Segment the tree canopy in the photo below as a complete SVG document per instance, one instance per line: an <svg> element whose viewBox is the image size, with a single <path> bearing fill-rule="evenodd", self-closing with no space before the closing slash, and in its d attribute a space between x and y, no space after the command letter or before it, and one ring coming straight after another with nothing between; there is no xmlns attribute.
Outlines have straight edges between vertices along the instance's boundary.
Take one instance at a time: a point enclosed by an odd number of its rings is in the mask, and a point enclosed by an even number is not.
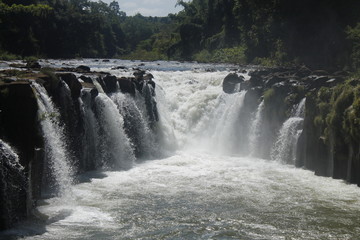
<svg viewBox="0 0 360 240"><path fill-rule="evenodd" d="M79 57L113 57L146 59L151 60L164 59L234 62L239 63L280 64L304 64L316 67L357 69L360 64L360 2L356 0L320 0L316 1L306 0L300 1L278 0L198 0L186 1L180 0L176 3L184 8L177 14L170 14L166 17L145 17L140 14L128 17L116 0L108 4L101 1L95 2L88 0L0 0L0 54L14 54L22 57L32 55L40 57L62 58Z"/></svg>

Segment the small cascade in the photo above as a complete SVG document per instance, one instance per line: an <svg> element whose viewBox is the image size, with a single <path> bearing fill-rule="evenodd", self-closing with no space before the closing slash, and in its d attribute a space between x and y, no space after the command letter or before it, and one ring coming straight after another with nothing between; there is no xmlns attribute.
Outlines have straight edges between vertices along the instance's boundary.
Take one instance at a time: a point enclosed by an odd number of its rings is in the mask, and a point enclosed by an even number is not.
<svg viewBox="0 0 360 240"><path fill-rule="evenodd" d="M143 98L140 94L136 94L135 98L128 94L124 94L120 92L117 92L113 94L112 93L111 98L117 106L121 114L124 118L124 128L131 141L135 147L135 153L137 157L148 159L159 155L158 150L159 152L160 147L157 143L156 137L151 129L145 108L145 103Z"/></svg>
<svg viewBox="0 0 360 240"><path fill-rule="evenodd" d="M99 125L96 118L92 108L92 97L90 92L86 89L82 89L80 104L81 105L82 117L84 120L84 135L82 140L83 142L82 147L83 145L82 157L83 159L81 164L81 168L87 170L91 170L101 166L101 163L97 161L100 157L98 155L97 147L99 144Z"/></svg>
<svg viewBox="0 0 360 240"><path fill-rule="evenodd" d="M135 159L133 147L130 141L125 132L124 127L124 120L118 109L116 104L104 93L99 93L95 100L97 115L99 123L100 131L100 137L99 142L98 151L100 151L101 160L100 160L105 168L114 169L127 169L131 168Z"/></svg>
<svg viewBox="0 0 360 240"><path fill-rule="evenodd" d="M98 91L100 93L106 94L105 93L105 92L102 87L100 83L98 82L96 78L92 78L93 83Z"/></svg>
<svg viewBox="0 0 360 240"><path fill-rule="evenodd" d="M305 113L305 106L306 98L303 98L295 109L295 111L293 115L295 117L304 117Z"/></svg>
<svg viewBox="0 0 360 240"><path fill-rule="evenodd" d="M167 104L167 100L165 96L165 92L158 84L155 90L156 93L157 107L159 113L159 121L152 126L152 133L154 134L157 145L160 146L160 152L157 152L162 156L166 156L170 155L177 150L179 146L178 139L176 138L173 123L170 117L171 117L170 111L166 105ZM137 105L143 114L146 115L146 106L144 102L144 98L140 95L136 95L135 98Z"/></svg>
<svg viewBox="0 0 360 240"><path fill-rule="evenodd" d="M232 94L226 94L224 93L220 95L218 100L219 104L212 115L210 124L207 130L208 138L209 141L207 146L210 150L214 150L219 153L226 154L238 154L239 145L241 141L239 140L244 136L239 125L238 121L240 114L241 108L243 107L244 99L246 91L236 93Z"/></svg>
<svg viewBox="0 0 360 240"><path fill-rule="evenodd" d="M151 124L155 123L155 122L159 121L159 116L157 108L157 103L155 97L155 90L151 84L144 84L143 87L142 91L145 99L145 103L148 117Z"/></svg>
<svg viewBox="0 0 360 240"><path fill-rule="evenodd" d="M44 138L45 156L47 165L45 171L50 170L48 174L53 177L46 180L54 179L53 187L57 190L60 195L66 195L68 192L73 182L73 171L70 162L70 157L68 154L67 143L63 128L58 117L60 116L59 111L55 107L51 99L46 92L45 88L33 81L32 85L36 93L38 106L38 118L40 122Z"/></svg>
<svg viewBox="0 0 360 240"><path fill-rule="evenodd" d="M19 213L26 216L26 209L24 213L26 198L26 179L24 171L24 167L20 164L18 155L14 151L9 145L0 139L0 201L2 206L0 208L1 215L0 218L0 229L10 227L14 222L18 221Z"/></svg>
<svg viewBox="0 0 360 240"><path fill-rule="evenodd" d="M254 117L252 120L252 123L250 128L249 139L249 146L250 156L255 156L258 145L261 129L262 122L263 118L264 102L264 100L262 100L258 107Z"/></svg>
<svg viewBox="0 0 360 240"><path fill-rule="evenodd" d="M64 125L65 134L68 141L68 149L74 159L80 160L82 159L82 152L78 150L83 148L82 141L84 133L83 129L83 125L82 121L85 120L82 116L81 109L80 97L76 99L71 96L71 90L68 85L65 81L60 81L58 88L58 99L56 102L54 97L53 99L58 107L61 121ZM81 160L80 164L81 167Z"/></svg>
<svg viewBox="0 0 360 240"><path fill-rule="evenodd" d="M305 110L305 97L293 111L292 115L289 119L285 121L280 130L276 141L271 151L271 159L284 163L290 164L294 164L296 159L296 150L298 139L302 131L302 127Z"/></svg>

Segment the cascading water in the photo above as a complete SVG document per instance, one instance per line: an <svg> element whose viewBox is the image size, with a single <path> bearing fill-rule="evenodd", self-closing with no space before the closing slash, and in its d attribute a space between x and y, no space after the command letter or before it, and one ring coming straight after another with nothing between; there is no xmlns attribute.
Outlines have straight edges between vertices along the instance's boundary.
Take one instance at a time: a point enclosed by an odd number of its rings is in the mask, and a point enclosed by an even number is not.
<svg viewBox="0 0 360 240"><path fill-rule="evenodd" d="M170 150L172 146L176 146L170 157L145 161L126 171L107 171L101 170L81 175L87 181L71 186L75 199L71 203L61 198L57 201L47 200L50 204L37 207L41 213L50 217L45 226L31 225L33 231L24 239L33 240L84 239L90 240L101 239L303 239L357 239L359 235L360 193L357 187L327 178L316 177L313 173L273 161L238 156L240 143L259 137L256 130L266 127L263 111L263 102L256 108L255 103L247 109L246 92L240 92L230 95L222 93L221 82L230 70L213 71L193 70L173 71L181 68L181 63L144 63L161 70L152 71L156 85L156 102L160 120L152 126L146 124L147 117L143 98L138 96L134 99L121 93L106 96L98 85L99 94L95 99L95 105L91 107L83 95L84 116L93 118L86 128L99 124L99 134L88 132L98 138L96 150L101 156L98 160L121 167L131 165L134 159L128 130L123 129L129 116L138 121L137 133L146 143L147 126L157 137L160 147ZM249 114L248 119L255 113L252 129L244 134L239 126L250 129L249 119L245 123L240 121L243 114ZM18 235L25 235L28 224L21 224ZM259 146L253 144L253 153L259 150ZM295 111L292 117L304 117ZM124 62L133 68L132 62ZM147 143L140 149L147 149Z"/></svg>
<svg viewBox="0 0 360 240"><path fill-rule="evenodd" d="M220 112L214 113L219 106L224 107L224 101L229 100L227 103L235 108L240 107L231 103L230 98L235 98L241 102L244 93L237 93L234 95L222 94L221 85L222 81L228 72L206 72L186 71L173 73L171 72L154 72L153 74L157 83L156 92L157 104L160 114L160 122L165 133L165 144L177 145L181 149L208 150L212 148L210 144L214 146L214 142L211 143L210 136L215 135L214 129L218 123L221 126L220 121L214 121L214 115L219 119L222 117ZM223 117L224 121L235 113L227 110L227 115ZM214 128L209 128L210 122Z"/></svg>
<svg viewBox="0 0 360 240"><path fill-rule="evenodd" d="M283 163L294 164L296 159L296 150L298 139L302 131L302 127L305 104L305 98L301 100L301 101L296 108L294 108L292 115L294 115L285 121L280 130L276 141L271 151L271 159L278 161Z"/></svg>
<svg viewBox="0 0 360 240"><path fill-rule="evenodd" d="M124 121L123 117L120 113L116 105L105 93L101 93L95 98L96 108L100 130L100 137L99 141L100 143L98 151L100 152L100 157L104 167L108 169L129 169L133 164L135 160L134 151L130 141L127 136L124 130Z"/></svg>
<svg viewBox="0 0 360 240"><path fill-rule="evenodd" d="M95 169L101 166L101 162L97 161L101 158L100 157L97 150L97 146L99 145L99 125L92 108L91 93L87 89L83 89L81 93L81 100L80 102L82 114L82 118L84 119L84 130L83 145L82 143L83 149L83 155L82 168L86 170L87 169Z"/></svg>
<svg viewBox="0 0 360 240"><path fill-rule="evenodd" d="M144 104L144 100L138 92L134 98L128 94L124 94L120 92L117 92L113 94L112 93L111 98L117 106L119 111L126 121L124 123L124 128L127 134L132 141L134 146L136 143L136 147L135 151L137 156L144 159L150 159L160 154L157 151L161 148L157 143L156 137L153 131L151 131L146 112Z"/></svg>
<svg viewBox="0 0 360 240"><path fill-rule="evenodd" d="M38 109L38 118L40 122L45 142L44 141L46 163L48 164L47 168L52 172L48 173L55 179L54 186L60 195L64 195L68 194L72 184L73 184L73 171L70 162L69 152L67 148L67 141L65 136L63 127L62 127L59 119L60 113L55 107L51 99L48 95L44 87L33 81L32 85L37 97Z"/></svg>
<svg viewBox="0 0 360 240"><path fill-rule="evenodd" d="M254 117L250 128L249 139L250 156L255 156L257 151L260 134L263 117L264 104L264 100L262 100L258 107Z"/></svg>
<svg viewBox="0 0 360 240"><path fill-rule="evenodd" d="M243 106L246 90L241 92L230 94L224 94L220 95L218 100L219 104L216 109L212 115L211 120L209 127L206 131L209 135L208 140L209 140L208 144L209 150L215 150L217 153L229 155L239 153L237 150L239 149L239 139L245 136L240 130L238 122L239 116L240 111Z"/></svg>

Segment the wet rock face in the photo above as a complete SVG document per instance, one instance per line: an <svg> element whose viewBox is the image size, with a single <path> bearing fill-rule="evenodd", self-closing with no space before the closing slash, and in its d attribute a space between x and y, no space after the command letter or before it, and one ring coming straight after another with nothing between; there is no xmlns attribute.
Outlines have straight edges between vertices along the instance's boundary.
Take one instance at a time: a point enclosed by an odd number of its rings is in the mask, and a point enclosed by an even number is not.
<svg viewBox="0 0 360 240"><path fill-rule="evenodd" d="M230 94L235 92L237 84L243 83L244 79L242 76L239 76L235 73L230 73L224 78L223 83L223 91Z"/></svg>
<svg viewBox="0 0 360 240"><path fill-rule="evenodd" d="M24 81L19 81L5 84L0 82L0 139L6 140L16 151L19 158L18 163L15 156L5 151L4 145L0 142L0 229L11 227L15 223L24 219L27 215L28 208L27 204L27 186L29 186L29 166L33 166L36 164L42 165L35 162L44 160L42 159L35 160L34 149L42 146L42 138L38 131L37 116L37 104L35 96L31 87L30 82ZM41 178L31 184L41 185ZM35 174L40 175L41 170Z"/></svg>
<svg viewBox="0 0 360 240"><path fill-rule="evenodd" d="M107 75L106 76L102 78L103 83L105 84L105 89L103 90L107 93L112 93L116 92L117 88L117 81L118 81L116 77L117 76Z"/></svg>
<svg viewBox="0 0 360 240"><path fill-rule="evenodd" d="M43 150L44 140L40 126L41 116L38 116L37 96L32 86L32 82L36 82L44 87L59 111L60 115L60 120L63 124L67 142L72 156L71 160L76 172L81 172L87 170L81 165L84 159L84 153L79 149L84 149L84 117L79 98L84 87L93 102L99 91L92 81L96 78L107 94L119 91L132 95L139 94L145 103L149 121L152 125L159 120L155 96L155 89L156 85L151 74L147 74L143 71L136 71L134 77L118 78L107 73L89 73L90 69L85 68L53 69L45 69L41 72L28 70L8 70L0 72L0 138L10 144L17 151L20 166L24 169L23 174L17 175L9 163L12 159L0 151L0 229L11 227L11 224L24 219L32 206L27 204L30 195L34 200L40 198L43 194L42 183L46 175L45 169L46 163L46 157ZM5 201L14 205L6 205ZM6 188L11 185L15 188ZM128 121L128 125L133 123ZM84 73L83 75L77 73Z"/></svg>
<svg viewBox="0 0 360 240"><path fill-rule="evenodd" d="M27 188L27 179L23 167L19 164L18 160L18 156L14 153L12 149L0 139L0 203L1 201L0 210L0 231L10 227L15 223L19 221L24 219L27 215L27 208L26 204L27 200L26 192Z"/></svg>
<svg viewBox="0 0 360 240"><path fill-rule="evenodd" d="M135 88L135 84L133 80L128 78L122 77L123 78L119 78L118 81L120 89L123 93L130 93L131 95L135 95L136 90Z"/></svg>
<svg viewBox="0 0 360 240"><path fill-rule="evenodd" d="M24 82L16 82L8 84L0 84L0 138L6 140L19 151L20 158L22 166L27 166L33 157L33 149L42 145L37 126L37 103L33 91L29 82L22 81Z"/></svg>

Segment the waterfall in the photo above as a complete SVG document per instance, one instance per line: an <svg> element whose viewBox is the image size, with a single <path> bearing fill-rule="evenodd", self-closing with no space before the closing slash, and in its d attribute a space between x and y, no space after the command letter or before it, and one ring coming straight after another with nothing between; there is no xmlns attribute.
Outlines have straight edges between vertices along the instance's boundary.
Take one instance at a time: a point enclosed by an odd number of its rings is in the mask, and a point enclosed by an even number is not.
<svg viewBox="0 0 360 240"><path fill-rule="evenodd" d="M117 106L121 114L124 118L124 128L131 141L135 147L135 152L138 157L146 159L152 158L159 155L157 152L160 147L157 143L156 136L151 130L147 115L145 108L144 98L138 93L136 94L135 98L128 94L124 94L120 92L117 92L113 94L112 93L111 98Z"/></svg>
<svg viewBox="0 0 360 240"><path fill-rule="evenodd" d="M296 159L296 150L298 139L302 131L302 126L304 114L305 106L305 98L301 100L301 101L296 108L294 108L292 115L289 119L285 121L279 131L277 139L271 151L271 159L281 162L290 164L294 164Z"/></svg>
<svg viewBox="0 0 360 240"><path fill-rule="evenodd" d="M97 89L99 93L101 93L105 94L105 93L101 85L97 80L98 79L92 78L93 83L96 88Z"/></svg>
<svg viewBox="0 0 360 240"><path fill-rule="evenodd" d="M250 128L249 139L249 148L250 156L254 156L256 152L258 145L260 134L263 117L264 104L264 100L262 100L258 107L254 117L252 120L252 123Z"/></svg>
<svg viewBox="0 0 360 240"><path fill-rule="evenodd" d="M83 149L83 154L82 152L83 160L82 166L85 170L90 169L95 169L101 166L101 162L97 161L100 159L97 149L98 144L99 146L99 125L92 109L92 100L91 94L87 89L82 89L80 102L82 117L84 120L84 130L83 145L82 143Z"/></svg>
<svg viewBox="0 0 360 240"><path fill-rule="evenodd" d="M1 211L0 222L0 229L5 227L9 227L13 222L15 222L18 215L16 212L23 212L20 214L26 215L26 211L23 211L24 207L22 207L26 201L26 179L24 171L24 167L19 163L19 157L15 151L6 143L0 139L0 199L2 206L0 207Z"/></svg>
<svg viewBox="0 0 360 240"><path fill-rule="evenodd" d="M66 195L69 191L70 187L73 182L73 171L70 162L70 157L68 153L66 137L65 138L64 130L60 122L59 117L60 116L59 112L55 107L51 99L46 92L45 88L33 81L32 85L37 97L38 109L38 118L40 122L42 131L44 137L45 157L48 168L55 181L51 187L55 187L60 195Z"/></svg>
<svg viewBox="0 0 360 240"><path fill-rule="evenodd" d="M221 94L218 99L218 105L214 111L211 116L211 121L206 131L208 135L208 141L207 145L208 149L219 153L228 154L238 154L239 145L240 139L244 137L239 127L238 121L241 108L243 107L244 99L246 91L236 93L232 94Z"/></svg>
<svg viewBox="0 0 360 240"><path fill-rule="evenodd" d="M124 120L118 109L116 104L104 93L99 93L95 100L97 114L100 127L100 136L98 150L100 154L101 160L100 160L105 168L114 169L127 169L131 168L135 159L133 147L124 130Z"/></svg>

